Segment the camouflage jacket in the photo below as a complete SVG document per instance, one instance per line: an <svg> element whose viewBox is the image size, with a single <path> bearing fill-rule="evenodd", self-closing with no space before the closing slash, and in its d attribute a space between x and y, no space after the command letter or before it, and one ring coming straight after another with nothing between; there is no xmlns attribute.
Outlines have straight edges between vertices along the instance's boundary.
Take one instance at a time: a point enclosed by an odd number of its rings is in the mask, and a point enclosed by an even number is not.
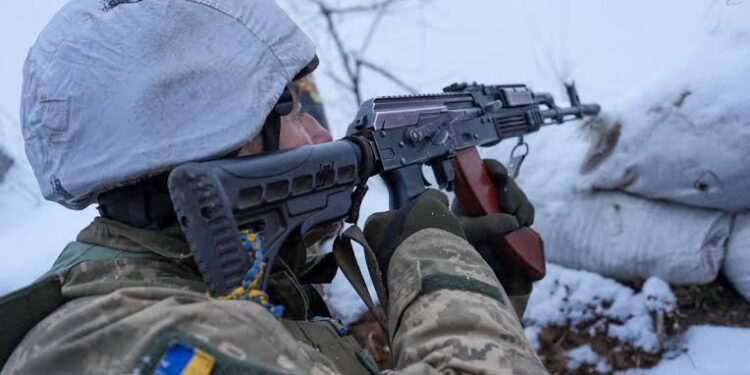
<svg viewBox="0 0 750 375"><path fill-rule="evenodd" d="M172 374L240 374L319 374L352 373L356 371L341 364L318 343L307 342L292 333L300 327L276 319L261 306L248 301L217 301L206 296L204 283L190 262L186 243L167 233L155 235L100 218L79 234L79 240L66 248L51 271L62 278L62 293L67 302L33 328L16 348L1 374ZM384 373L425 374L543 374L547 373L526 341L519 321L502 287L489 267L465 240L434 228L410 235L395 251L389 272L388 330L396 369ZM183 367L182 372L169 372L165 366ZM329 345L340 345L332 334Z"/></svg>

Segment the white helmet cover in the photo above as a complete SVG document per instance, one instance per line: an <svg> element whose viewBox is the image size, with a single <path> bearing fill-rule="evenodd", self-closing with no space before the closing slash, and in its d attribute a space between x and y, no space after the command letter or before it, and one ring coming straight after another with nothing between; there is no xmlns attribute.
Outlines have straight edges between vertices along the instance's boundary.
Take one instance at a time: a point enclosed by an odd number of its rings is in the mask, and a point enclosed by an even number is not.
<svg viewBox="0 0 750 375"><path fill-rule="evenodd" d="M109 0L107 5L100 0L72 0L51 20L29 52L24 69L21 115L26 151L44 197L70 208L81 209L92 203L100 192L160 173L184 162L216 157L238 148L258 134L286 84L314 58L315 50L311 41L272 0Z"/></svg>

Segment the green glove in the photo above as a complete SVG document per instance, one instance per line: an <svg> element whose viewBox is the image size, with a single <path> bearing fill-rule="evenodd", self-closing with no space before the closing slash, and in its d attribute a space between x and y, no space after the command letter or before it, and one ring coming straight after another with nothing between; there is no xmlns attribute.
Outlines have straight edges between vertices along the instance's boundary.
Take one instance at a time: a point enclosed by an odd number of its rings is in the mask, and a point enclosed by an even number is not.
<svg viewBox="0 0 750 375"><path fill-rule="evenodd" d="M452 214L448 207L448 199L444 194L436 190L428 189L420 197L399 209L371 215L367 220L364 227L364 234L366 239L375 253L378 264L381 271L384 285L387 285L387 276L390 261L397 247L409 236L423 229L432 228L444 230L466 239L467 238L457 217Z"/></svg>
<svg viewBox="0 0 750 375"><path fill-rule="evenodd" d="M464 216L458 200L454 200L453 211L462 218L462 226L471 244L486 244L496 237L505 235L523 226L529 226L533 224L535 210L523 191L519 188L514 179L508 176L507 170L500 162L490 159L485 159L484 164L491 179L496 186L500 208L503 213L497 214L490 214L478 217L470 217Z"/></svg>
<svg viewBox="0 0 750 375"><path fill-rule="evenodd" d="M497 188L501 211L505 213L513 215L517 220L520 226L529 226L533 225L535 211L533 206L529 201L525 194L516 183L514 179L509 176L507 170L504 165L496 160L490 159L485 159L484 164L489 175Z"/></svg>
<svg viewBox="0 0 750 375"><path fill-rule="evenodd" d="M531 282L514 269L507 267L497 254L494 247L499 239L521 227L533 225L534 216L534 208L524 193L512 178L508 176L507 169L497 160L485 159L484 164L497 190L501 213L492 214L476 217L463 216L459 202L454 199L453 210L460 218L461 225L469 242L474 246L490 266L513 301L519 316L523 314L527 298L532 288ZM515 295L521 301L516 301Z"/></svg>

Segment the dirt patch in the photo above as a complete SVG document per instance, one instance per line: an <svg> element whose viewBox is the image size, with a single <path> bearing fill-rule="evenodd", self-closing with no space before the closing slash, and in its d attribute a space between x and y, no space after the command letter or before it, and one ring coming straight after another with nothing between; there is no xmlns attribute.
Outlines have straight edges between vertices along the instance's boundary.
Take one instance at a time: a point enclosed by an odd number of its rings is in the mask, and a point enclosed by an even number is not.
<svg viewBox="0 0 750 375"><path fill-rule="evenodd" d="M686 327L694 325L714 325L750 328L750 304L740 294L736 292L727 280L722 275L715 282L705 285L672 286L672 290L678 300L678 312L677 319L681 326Z"/></svg>
<svg viewBox="0 0 750 375"><path fill-rule="evenodd" d="M540 346L538 353L546 368L553 374L610 374L617 371L635 368L650 368L659 363L666 349L653 353L646 352L629 344L624 344L602 332L591 335L584 330L573 327L550 326L544 328L538 335ZM569 359L567 355L570 351L588 344L592 351L602 359L602 363L593 363L583 364L574 369L569 369Z"/></svg>

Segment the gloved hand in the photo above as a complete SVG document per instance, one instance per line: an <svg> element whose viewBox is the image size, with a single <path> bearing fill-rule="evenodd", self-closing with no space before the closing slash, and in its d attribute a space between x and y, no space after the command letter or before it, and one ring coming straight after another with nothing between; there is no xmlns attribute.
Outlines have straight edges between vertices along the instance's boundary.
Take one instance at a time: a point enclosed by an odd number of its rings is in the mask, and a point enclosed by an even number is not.
<svg viewBox="0 0 750 375"><path fill-rule="evenodd" d="M533 206L529 201L525 194L516 183L514 179L509 176L507 170L504 165L496 160L490 159L483 159L484 165L497 190L501 210L505 219L509 221L508 226L512 222L516 223L516 228L508 230L508 233L518 227L529 226L533 224L535 211ZM454 200L453 211L461 215L461 207L457 200ZM512 219L507 216L512 216Z"/></svg>
<svg viewBox="0 0 750 375"><path fill-rule="evenodd" d="M436 190L428 189L418 198L409 204L399 209L371 215L367 220L364 227L364 234L367 241L375 253L378 265L382 275L384 285L387 285L387 276L390 261L398 245L411 235L423 229L432 228L444 230L466 239L466 236L458 219L448 208L448 199L444 194Z"/></svg>
<svg viewBox="0 0 750 375"><path fill-rule="evenodd" d="M528 295L531 291L532 283L518 271L510 267L498 256L494 247L499 239L521 227L533 225L534 216L534 208L524 193L512 178L508 176L507 169L497 160L485 159L484 164L490 177L497 189L498 199L502 213L490 214L477 217L463 216L458 199L454 200L452 209L460 218L461 225L469 242L474 246L490 266L513 301L519 316L523 313Z"/></svg>

